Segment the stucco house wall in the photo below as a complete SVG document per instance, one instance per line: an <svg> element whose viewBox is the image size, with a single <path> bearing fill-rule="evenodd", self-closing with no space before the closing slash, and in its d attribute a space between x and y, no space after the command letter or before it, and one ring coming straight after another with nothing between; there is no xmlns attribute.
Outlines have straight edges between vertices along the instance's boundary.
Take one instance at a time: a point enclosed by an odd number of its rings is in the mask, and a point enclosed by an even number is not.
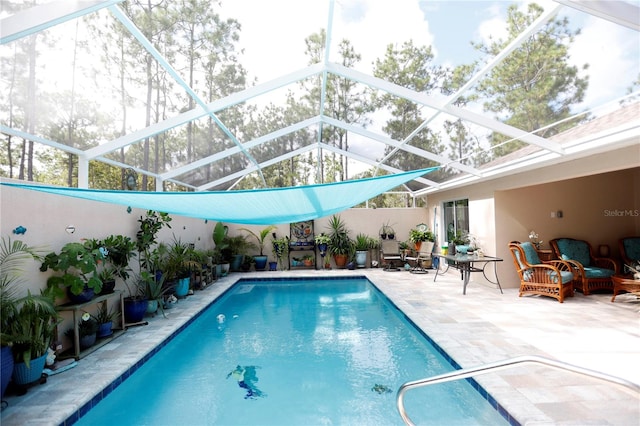
<svg viewBox="0 0 640 426"><path fill-rule="evenodd" d="M612 256L618 257L618 238L631 235L640 235L640 146L636 145L564 163L536 169L510 176L505 176L454 190L439 192L428 197L429 223L433 223L433 209L440 211L443 202L469 198L470 232L478 237L486 254L497 256L505 260L498 265L498 273L502 287L518 287L519 283L508 247L509 240L528 240L529 231L535 230L544 242L543 247L548 248L548 241L553 238L566 237L586 239L597 249L599 245L608 245ZM563 211L563 218L551 218L551 212ZM443 224L439 223L441 236ZM473 279L480 280L474 273Z"/></svg>

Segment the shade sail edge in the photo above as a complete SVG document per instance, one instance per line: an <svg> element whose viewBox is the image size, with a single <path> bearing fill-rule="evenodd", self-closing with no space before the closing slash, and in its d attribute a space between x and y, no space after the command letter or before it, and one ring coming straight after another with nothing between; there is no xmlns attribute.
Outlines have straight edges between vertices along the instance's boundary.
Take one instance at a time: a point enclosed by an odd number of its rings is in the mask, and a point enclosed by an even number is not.
<svg viewBox="0 0 640 426"><path fill-rule="evenodd" d="M185 216L232 223L261 225L280 224L316 219L343 211L398 186L437 169L437 167L423 169L376 177L332 183L282 188L264 189L244 191L165 192L117 191L70 188L28 184L0 182L1 185L100 202L115 204Z"/></svg>

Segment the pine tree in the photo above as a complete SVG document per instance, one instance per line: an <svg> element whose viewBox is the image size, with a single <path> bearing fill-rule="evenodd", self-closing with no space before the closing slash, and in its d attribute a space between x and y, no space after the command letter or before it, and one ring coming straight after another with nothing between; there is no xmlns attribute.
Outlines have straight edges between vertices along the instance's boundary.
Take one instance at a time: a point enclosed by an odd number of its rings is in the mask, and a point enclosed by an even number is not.
<svg viewBox="0 0 640 426"><path fill-rule="evenodd" d="M550 21L513 52L478 85L477 92L485 101L484 110L493 112L506 123L520 129L530 132L568 117L572 114L571 108L583 100L588 83L588 77L580 78L578 67L569 65L569 47L580 30L573 32L568 27L568 19L555 19ZM517 36L541 14L542 8L534 3L530 3L525 13L518 9L518 5L509 5L507 21L509 36L507 40L496 40L487 45L482 43L473 44L475 48L490 56L496 55L513 39ZM537 136L548 137L574 126L576 122L569 121L537 132ZM494 155L504 155L525 145L521 142L512 142L495 148ZM498 145L511 138L501 134L493 133L491 137L492 146Z"/></svg>

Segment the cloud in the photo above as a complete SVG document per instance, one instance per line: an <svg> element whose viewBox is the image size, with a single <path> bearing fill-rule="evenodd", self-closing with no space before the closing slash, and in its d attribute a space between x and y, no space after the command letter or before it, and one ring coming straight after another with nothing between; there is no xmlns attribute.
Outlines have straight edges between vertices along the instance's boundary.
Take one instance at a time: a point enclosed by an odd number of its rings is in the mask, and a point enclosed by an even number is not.
<svg viewBox="0 0 640 426"><path fill-rule="evenodd" d="M268 1L246 0L226 0L221 10L224 17L237 19L242 25L239 44L245 51L240 60L252 76L256 76L263 82L307 66L309 60L305 54L305 38L328 26L329 1L325 0L272 0ZM387 1L371 0L338 0L335 4L332 26L332 43L330 61L339 62L337 46L342 39L348 39L356 52L362 55L362 60L355 68L371 74L373 60L383 56L388 43L400 43L412 39L416 45L431 45L434 40L417 2L413 0L394 0L392 7Z"/></svg>
<svg viewBox="0 0 640 426"><path fill-rule="evenodd" d="M388 44L395 44L399 45L412 39L416 46L433 44L433 35L430 31L428 22L424 19L418 3L412 0L394 0L392 8L387 1L371 0L359 0L357 9L351 7L345 8L345 5L352 5L351 1L337 2L334 23L333 45L337 46L340 41L345 38L350 40L356 52L362 54L362 61L355 68L368 73L372 72L372 64L376 58L383 58ZM354 19L352 12L354 9L364 13L359 19ZM331 61L337 61L335 47Z"/></svg>
<svg viewBox="0 0 640 426"><path fill-rule="evenodd" d="M581 69L584 64L588 64L589 68L580 74L589 74L589 86L583 104L588 107L602 104L624 95L640 71L638 59L640 55L639 50L638 36L636 32L595 17L588 17L581 33L570 47L570 56L569 63Z"/></svg>

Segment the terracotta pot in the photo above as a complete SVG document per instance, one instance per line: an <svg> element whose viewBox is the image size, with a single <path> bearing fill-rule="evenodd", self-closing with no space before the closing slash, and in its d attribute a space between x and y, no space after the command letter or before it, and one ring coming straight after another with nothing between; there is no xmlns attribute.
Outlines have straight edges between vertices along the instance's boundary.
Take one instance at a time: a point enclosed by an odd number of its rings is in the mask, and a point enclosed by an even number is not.
<svg viewBox="0 0 640 426"><path fill-rule="evenodd" d="M334 256L334 260L336 264L336 267L341 268L345 268L348 258L348 255L337 254L335 255Z"/></svg>

